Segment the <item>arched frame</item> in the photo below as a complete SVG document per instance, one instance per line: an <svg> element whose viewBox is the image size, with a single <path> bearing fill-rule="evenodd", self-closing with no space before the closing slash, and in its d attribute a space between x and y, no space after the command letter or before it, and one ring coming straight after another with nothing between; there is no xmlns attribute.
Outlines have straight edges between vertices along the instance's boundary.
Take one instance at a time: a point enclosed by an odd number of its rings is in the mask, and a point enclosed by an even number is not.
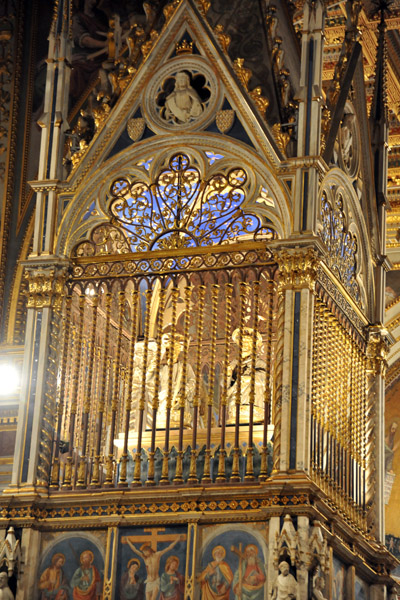
<svg viewBox="0 0 400 600"><path fill-rule="evenodd" d="M328 172L322 181L320 187L318 212L317 213L317 231L320 235L323 227L321 213L322 200L325 195L330 203L336 198L339 194L342 200L342 211L344 215L344 226L347 232L355 238L357 246L355 257L356 262L355 273L355 279L360 291L360 300L358 303L368 318L372 318L374 291L374 284L372 263L369 242L369 238L361 204L351 183L347 175L340 168L334 168Z"/></svg>
<svg viewBox="0 0 400 600"><path fill-rule="evenodd" d="M159 136L145 140L123 151L106 161L84 179L72 197L67 193L61 195L60 206L71 198L60 221L55 244L55 254L69 256L74 246L87 237L90 230L95 226L109 220L105 203L111 182L118 177L128 176L151 181L169 157L182 149L194 159L203 176L209 177L222 170L235 167L244 168L248 177L247 192L243 207L247 211L269 219L280 238L289 237L292 227L292 215L291 204L283 185L274 173L256 153L247 146L237 141L233 146L232 141L216 135L199 133L195 136L186 134L173 139L169 136ZM210 164L204 152L212 153L223 157ZM148 170L138 164L153 158ZM268 198L260 198L260 192L263 187L267 192Z"/></svg>

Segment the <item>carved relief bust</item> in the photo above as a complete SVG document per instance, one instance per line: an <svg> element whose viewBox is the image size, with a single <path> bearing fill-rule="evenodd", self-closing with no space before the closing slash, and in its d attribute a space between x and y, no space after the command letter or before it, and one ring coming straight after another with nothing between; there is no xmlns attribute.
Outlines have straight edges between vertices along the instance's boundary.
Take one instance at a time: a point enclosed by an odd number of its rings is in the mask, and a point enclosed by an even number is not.
<svg viewBox="0 0 400 600"><path fill-rule="evenodd" d="M215 113L223 101L223 97L220 84L211 68L201 56L187 54L175 57L163 65L153 76L149 84L143 91L143 115L149 127L155 132L163 133L172 129L188 131L202 129L215 119Z"/></svg>
<svg viewBox="0 0 400 600"><path fill-rule="evenodd" d="M172 124L184 124L192 122L201 116L205 108L210 97L209 87L203 75L185 70L180 70L173 77L169 77L163 82L156 101L160 116L166 122Z"/></svg>
<svg viewBox="0 0 400 600"><path fill-rule="evenodd" d="M191 85L189 75L184 71L180 71L175 77L175 84L173 92L167 96L165 103L164 117L167 121L171 119L175 121L185 123L192 119L200 116L203 110L201 99L195 89Z"/></svg>

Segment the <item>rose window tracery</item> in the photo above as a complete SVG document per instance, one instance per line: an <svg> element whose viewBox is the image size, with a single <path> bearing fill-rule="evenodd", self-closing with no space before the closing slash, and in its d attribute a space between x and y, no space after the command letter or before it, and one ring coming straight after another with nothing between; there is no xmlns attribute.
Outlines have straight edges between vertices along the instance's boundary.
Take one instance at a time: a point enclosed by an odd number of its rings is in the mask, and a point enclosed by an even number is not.
<svg viewBox="0 0 400 600"><path fill-rule="evenodd" d="M349 230L345 213L343 197L339 190L334 190L334 194L329 194L324 190L321 200L320 216L321 220L321 228L319 232L320 237L327 247L326 261L328 265L356 302L360 303L361 299L360 287L356 279L357 273L357 240L356 235Z"/></svg>
<svg viewBox="0 0 400 600"><path fill-rule="evenodd" d="M228 243L236 240L241 236L251 236L255 239L272 239L276 237L276 231L267 223L263 225L259 217L244 211L242 207L248 192L248 175L242 167L236 166L214 174L209 179L204 179L197 165L193 163L187 154L179 153L171 157L165 167L161 168L152 183L139 178L120 177L111 183L108 204L111 223L102 225L93 230L91 239L80 243L75 250L75 256L89 256L95 254L117 254L137 251L164 250L205 246Z"/></svg>

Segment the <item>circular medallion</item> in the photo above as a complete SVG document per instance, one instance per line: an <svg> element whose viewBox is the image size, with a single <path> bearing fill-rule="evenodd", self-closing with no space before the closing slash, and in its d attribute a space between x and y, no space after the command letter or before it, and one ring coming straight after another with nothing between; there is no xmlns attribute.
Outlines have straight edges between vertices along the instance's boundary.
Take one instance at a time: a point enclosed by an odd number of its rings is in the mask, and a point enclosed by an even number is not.
<svg viewBox="0 0 400 600"><path fill-rule="evenodd" d="M173 59L161 68L152 79L144 95L143 105L147 120L152 128L157 132L174 129L181 130L187 130L204 128L215 116L215 106L218 101L218 84L214 74L200 56L193 55Z"/></svg>

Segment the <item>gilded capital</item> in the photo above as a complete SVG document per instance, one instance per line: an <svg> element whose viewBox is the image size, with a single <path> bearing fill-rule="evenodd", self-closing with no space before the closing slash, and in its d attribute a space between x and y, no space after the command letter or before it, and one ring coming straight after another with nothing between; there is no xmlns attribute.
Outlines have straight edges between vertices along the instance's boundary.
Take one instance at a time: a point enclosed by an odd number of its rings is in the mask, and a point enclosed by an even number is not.
<svg viewBox="0 0 400 600"><path fill-rule="evenodd" d="M380 330L372 327L369 331L369 336L367 349L368 369L371 373L385 377L387 366L387 357L389 350L389 343L385 336L385 330Z"/></svg>
<svg viewBox="0 0 400 600"><path fill-rule="evenodd" d="M314 248L309 247L307 248L302 248L275 250L274 255L279 267L280 275L279 289L281 290L290 287L308 287L313 290L317 276L317 272L320 262L320 256Z"/></svg>
<svg viewBox="0 0 400 600"><path fill-rule="evenodd" d="M64 286L67 274L67 267L45 266L39 266L31 267L27 266L24 277L28 280L27 303L27 307L39 309L52 306L56 308L60 305L64 290Z"/></svg>

